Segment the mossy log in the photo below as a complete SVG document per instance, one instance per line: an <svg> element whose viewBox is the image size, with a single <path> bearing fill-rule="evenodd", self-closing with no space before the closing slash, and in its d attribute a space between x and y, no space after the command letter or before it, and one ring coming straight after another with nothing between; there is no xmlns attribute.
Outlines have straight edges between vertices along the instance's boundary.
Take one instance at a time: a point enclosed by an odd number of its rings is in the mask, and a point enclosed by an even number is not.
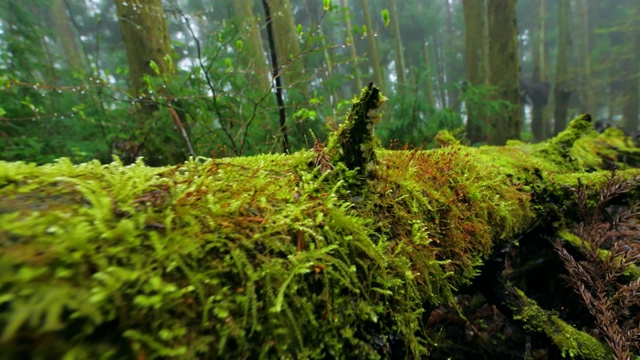
<svg viewBox="0 0 640 360"><path fill-rule="evenodd" d="M140 161L127 167L117 160L105 166L96 162L74 165L64 158L51 165L0 162L0 352L10 358L123 359L185 358L417 358L429 354L436 345L426 321L435 306L455 303L454 294L477 280L503 288L493 290L498 299L518 293L519 301L506 301L513 314L530 332L548 334L551 342L569 356L602 359L607 350L600 342L583 332L571 329L571 341L561 341L552 335L570 328L556 316L548 327L549 313L536 307L534 312L517 308L532 301L501 280L477 277L484 263L542 221L560 221L568 187L580 182L595 188L607 180L606 164L617 163L621 177L640 174L623 163L638 159L638 150L621 134L612 129L602 135L590 130L588 115L582 115L556 139L536 145L514 143L504 147L465 147L450 141L433 151L376 151L376 175L363 179L362 174L336 161L330 168L317 165L330 159L319 151L225 159L194 159L178 166L153 168Z"/></svg>

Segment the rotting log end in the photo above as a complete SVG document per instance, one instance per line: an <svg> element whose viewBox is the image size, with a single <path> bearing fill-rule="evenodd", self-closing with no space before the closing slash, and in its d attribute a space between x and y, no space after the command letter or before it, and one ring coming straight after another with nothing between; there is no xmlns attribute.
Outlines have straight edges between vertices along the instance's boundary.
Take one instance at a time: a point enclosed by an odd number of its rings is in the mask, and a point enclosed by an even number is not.
<svg viewBox="0 0 640 360"><path fill-rule="evenodd" d="M387 99L371 81L362 91L359 98L353 100L352 108L346 118L346 120L332 136L329 146L329 150L337 153L337 160L344 163L349 169L353 170L358 169L359 174L371 176L375 173L375 148L378 147L378 141L374 134L374 126L381 121L381 115L376 111Z"/></svg>

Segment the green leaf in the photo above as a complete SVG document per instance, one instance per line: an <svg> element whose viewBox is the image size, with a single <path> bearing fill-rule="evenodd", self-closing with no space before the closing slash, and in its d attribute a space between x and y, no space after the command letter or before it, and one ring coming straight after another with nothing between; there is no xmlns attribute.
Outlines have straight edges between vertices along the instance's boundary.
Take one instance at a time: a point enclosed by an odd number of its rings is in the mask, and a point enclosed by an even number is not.
<svg viewBox="0 0 640 360"><path fill-rule="evenodd" d="M238 51L242 51L243 49L243 41L239 39L236 42L236 47Z"/></svg>
<svg viewBox="0 0 640 360"><path fill-rule="evenodd" d="M302 26L303 25L299 24L297 26L297 32L300 36L302 33Z"/></svg>
<svg viewBox="0 0 640 360"><path fill-rule="evenodd" d="M0 116L2 116L6 114L6 112L1 106L0 108Z"/></svg>
<svg viewBox="0 0 640 360"><path fill-rule="evenodd" d="M331 0L323 0L324 10L327 11L330 9L331 5Z"/></svg>
<svg viewBox="0 0 640 360"><path fill-rule="evenodd" d="M152 60L149 63L149 65L154 71L157 75L160 75L161 73L158 65Z"/></svg>
<svg viewBox="0 0 640 360"><path fill-rule="evenodd" d="M390 21L390 18L388 8L387 10L386 8L381 11L381 15L383 19L385 27L389 25Z"/></svg>

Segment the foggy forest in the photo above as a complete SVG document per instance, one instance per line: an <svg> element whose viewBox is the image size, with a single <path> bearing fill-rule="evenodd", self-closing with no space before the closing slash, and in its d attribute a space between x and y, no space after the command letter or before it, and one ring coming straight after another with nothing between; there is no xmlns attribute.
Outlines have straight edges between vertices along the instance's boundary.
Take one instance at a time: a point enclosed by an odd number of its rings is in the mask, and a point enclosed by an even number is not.
<svg viewBox="0 0 640 360"><path fill-rule="evenodd" d="M628 360L640 357L640 33L640 0L0 0L0 359L605 359Z"/></svg>
<svg viewBox="0 0 640 360"><path fill-rule="evenodd" d="M575 114L590 113L601 126L617 126L634 136L638 126L638 3L634 1L547 1L489 2L486 11L478 1L276 1L271 6L272 34L268 36L264 8L258 1L109 1L35 0L23 2L2 1L0 31L2 83L0 105L0 158L7 160L26 160L44 163L63 156L78 162L96 159L109 163L112 154L131 159L142 156L153 165L174 164L194 156L238 156L312 148L314 138L325 139L332 126L341 122L352 100L368 82L374 82L390 100L384 109L385 116L375 132L385 147L430 147L438 130L448 129L469 144L504 144L507 138L538 142L559 133ZM501 50L493 54L492 43L503 42ZM282 105L278 103L276 92L281 93Z"/></svg>

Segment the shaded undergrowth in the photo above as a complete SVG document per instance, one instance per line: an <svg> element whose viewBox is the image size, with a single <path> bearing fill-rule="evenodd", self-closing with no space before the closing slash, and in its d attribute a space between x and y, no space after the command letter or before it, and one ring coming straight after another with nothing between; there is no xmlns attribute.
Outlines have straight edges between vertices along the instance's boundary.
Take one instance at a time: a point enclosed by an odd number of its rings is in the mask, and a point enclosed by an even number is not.
<svg viewBox="0 0 640 360"><path fill-rule="evenodd" d="M631 358L631 353L640 351L640 326L636 312L640 309L640 280L636 266L640 258L640 247L638 243L640 236L640 205L637 192L639 177L625 178L618 176L613 170L609 179L596 194L592 194L586 186L580 184L574 189L577 213L577 222L572 231L562 233L562 238L576 248L568 249L559 241L553 245L564 263L567 273L565 280L579 296L592 317L599 334L611 348L615 359L624 360Z"/></svg>

